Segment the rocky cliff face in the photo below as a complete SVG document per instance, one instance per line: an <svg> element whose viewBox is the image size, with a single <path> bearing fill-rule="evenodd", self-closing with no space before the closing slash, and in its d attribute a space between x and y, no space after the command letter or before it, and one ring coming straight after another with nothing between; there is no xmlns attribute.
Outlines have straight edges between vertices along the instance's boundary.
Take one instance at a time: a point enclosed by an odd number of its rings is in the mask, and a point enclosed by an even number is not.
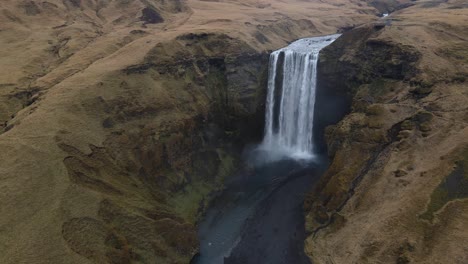
<svg viewBox="0 0 468 264"><path fill-rule="evenodd" d="M249 49L229 42L224 36L209 35L206 40L197 40L199 45L203 42L209 45L221 38L226 48L236 49L236 53L211 54L207 52L192 54L190 49L181 49L175 53L163 51L159 48L189 45L194 41L183 38L157 46L147 54L141 64L131 65L98 78L77 91L72 92L66 89L80 81L65 82L61 89L50 91L31 106L37 108L24 117L10 121L8 130L2 136L6 138L14 137L24 127L40 125L44 129L52 121L56 129L45 143L40 140L29 141L28 145L46 144L42 151L48 153L52 149L57 151L55 165L47 166L49 180L46 186L37 185L45 174L28 183L45 210L54 213L35 221L49 223L51 229L59 231L63 245L79 257L95 262L158 262L187 263L197 249L195 222L207 199L208 194L222 187L222 179L233 172L238 163L240 148L232 143L259 136L236 125L237 120L249 120L260 125L262 88L267 56L261 53L249 54ZM55 202L44 205L48 186L64 191ZM43 164L38 163L24 169L40 172ZM27 230L31 232L51 236L47 230ZM13 207L29 200L25 198L7 205ZM58 251L46 245L38 247L47 252ZM187 53L181 59L175 56L181 50ZM8 154L25 153L21 148ZM45 153L43 163L51 162ZM50 261L56 261L57 257L50 255ZM162 56L167 56L167 61L161 61ZM41 116L40 120L34 120L35 115ZM67 182L64 186L57 179ZM58 116L58 111L67 113Z"/></svg>
<svg viewBox="0 0 468 264"><path fill-rule="evenodd" d="M234 47L240 52L234 57L217 54L185 54L181 59L174 56L178 53L166 54L159 50L164 44L150 51L142 64L122 69L123 73L105 79L95 88L107 90L106 80L112 80L112 86L117 84L118 89L112 92L112 96L94 95L85 101L85 110L97 117L105 136L102 146L90 145L87 153L73 146L72 131L61 130L55 138L58 146L65 154L64 163L71 182L79 188L102 195L102 200L98 202L97 215L90 217L74 217L63 223L62 233L67 244L73 251L89 259L99 262L139 261L143 262L168 261L184 263L194 255L197 249L196 230L194 224L207 199L208 194L222 187L222 181L238 167L240 149L231 142L241 142L245 138L254 138L254 134L238 128L235 122L240 119L251 120L258 124L261 120L256 119L260 110L261 86L265 70L265 56L261 54L250 55L241 47ZM202 40L198 39L199 44L206 41L206 45L226 36L211 35ZM184 35L181 41L176 41L166 44L171 47L189 44L194 40L186 40ZM167 55L170 60L161 62L154 59L155 53L160 57ZM254 92L246 98L251 101L242 102L242 95ZM223 40L227 48L231 48L228 41ZM163 85L168 91L162 91L159 85ZM174 105L175 100L186 102ZM92 239L95 244L87 244ZM201 37L194 34L191 38Z"/></svg>
<svg viewBox="0 0 468 264"><path fill-rule="evenodd" d="M347 97L337 116L323 114L318 117L318 128L324 130L330 159L330 166L318 185L305 201L306 227L310 233L305 248L315 263L463 263L467 261L467 249L463 246L468 240L468 234L461 227L467 219L466 182L465 164L468 144L467 101L466 77L467 73L467 54L456 47L467 43L466 26L454 17L467 13L448 4L443 10L430 10L425 4L417 4L412 7L399 11L383 22L353 29L323 51L319 68L320 86L318 106L333 111L332 107L320 106L339 98ZM339 119L341 115L345 117L335 125L326 126ZM426 12L424 19L417 15Z"/></svg>
<svg viewBox="0 0 468 264"><path fill-rule="evenodd" d="M378 12L373 7L335 0L324 3L296 1L204 1L116 0L112 1L76 0L21 1L5 0L0 7L0 94L1 149L0 188L0 263L187 263L197 249L195 226L197 218L210 198L209 193L221 188L223 180L238 167L240 150L245 142L258 139L262 134L264 93L268 51L284 46L290 41L306 36L334 33L337 29L371 21Z"/></svg>
<svg viewBox="0 0 468 264"><path fill-rule="evenodd" d="M377 9L364 3L344 0L317 1L235 0L203 1L121 0L4 0L0 5L0 186L0 263L187 263L197 249L195 223L211 193L222 187L223 179L237 168L239 152L246 140L257 140L262 133L264 92L268 52L298 38L345 31L374 20L382 12L398 10L406 1L370 1ZM332 163L319 188L312 193L306 205L308 229L311 233L306 250L317 263L384 262L397 260L404 263L414 259L453 263L451 256L462 264L468 254L459 245L467 244L463 227L466 222L466 123L466 8L463 0L446 1L427 1L396 12L386 26L360 27L348 33L322 55L322 98L345 98L344 108L335 115L319 117L319 131L351 111L339 124L326 128L326 137Z"/></svg>

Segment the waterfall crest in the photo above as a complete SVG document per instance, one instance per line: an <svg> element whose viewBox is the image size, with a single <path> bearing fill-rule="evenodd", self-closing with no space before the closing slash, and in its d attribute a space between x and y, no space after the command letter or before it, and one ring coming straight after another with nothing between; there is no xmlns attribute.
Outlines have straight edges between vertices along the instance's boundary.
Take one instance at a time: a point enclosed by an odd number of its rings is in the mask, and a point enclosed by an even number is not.
<svg viewBox="0 0 468 264"><path fill-rule="evenodd" d="M317 64L320 50L330 44L340 36L339 33L334 35L301 39L280 50L275 51L270 55L269 70L268 89L266 107L265 128L264 139L260 148L271 156L287 156L302 159L308 159L313 157L314 146L313 145L313 126L317 73Z"/></svg>

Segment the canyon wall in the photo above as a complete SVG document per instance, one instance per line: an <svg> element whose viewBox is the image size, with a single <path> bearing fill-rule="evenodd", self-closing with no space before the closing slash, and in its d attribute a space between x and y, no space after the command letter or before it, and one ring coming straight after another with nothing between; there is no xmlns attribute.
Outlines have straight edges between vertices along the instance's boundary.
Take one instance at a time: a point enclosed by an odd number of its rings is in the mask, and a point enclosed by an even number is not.
<svg viewBox="0 0 468 264"><path fill-rule="evenodd" d="M466 168L468 144L468 119L466 79L468 75L466 48L459 48L467 43L466 8L457 7L460 2L453 1L439 9L421 2L392 14L389 19L350 30L322 52L319 67L319 83L318 106L333 111L333 106L322 105L344 98L344 106L334 117L323 113L318 118L318 129L323 130L331 166L305 201L306 225L310 237L306 240L306 251L315 263L466 263L468 234L463 227L468 219L467 208ZM337 120L344 117L338 124L326 126Z"/></svg>
<svg viewBox="0 0 468 264"><path fill-rule="evenodd" d="M212 193L222 188L223 180L240 167L239 155L245 143L259 140L263 132L264 105L269 52L301 37L333 33L338 29L373 20L378 11L369 6L350 3L340 6L338 0L325 3L294 1L220 1L104 0L4 0L0 5L0 141L1 151L0 188L0 263L187 263L197 251L196 223ZM345 17L339 12L350 9Z"/></svg>
<svg viewBox="0 0 468 264"><path fill-rule="evenodd" d="M462 264L468 254L460 246L467 243L463 224L466 220L465 182L466 150L466 7L462 0L438 1L416 1L413 6L405 5L408 1L368 1L371 5L357 1L339 0L325 1L233 0L208 1L116 0L4 0L0 5L0 147L0 253L1 263L187 263L197 250L196 221L213 192L222 188L223 180L238 168L240 151L246 142L259 140L262 133L268 54L298 38L348 31L341 40L323 51L320 64L322 89L318 96L334 102L344 99L344 107L333 115L319 117L317 129L324 132L331 163L330 168L306 202L308 238L306 251L316 263L406 262L413 260L447 263L449 256ZM375 25L361 26L377 19L377 15L394 10L391 18ZM335 126L326 126L349 114ZM319 107L331 107L325 99Z"/></svg>

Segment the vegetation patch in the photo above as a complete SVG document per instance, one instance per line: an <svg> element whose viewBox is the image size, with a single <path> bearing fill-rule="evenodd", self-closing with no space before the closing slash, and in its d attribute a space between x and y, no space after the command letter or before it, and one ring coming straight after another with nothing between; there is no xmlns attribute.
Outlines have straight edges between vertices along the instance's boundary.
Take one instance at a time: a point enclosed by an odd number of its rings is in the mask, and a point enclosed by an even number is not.
<svg viewBox="0 0 468 264"><path fill-rule="evenodd" d="M389 93L394 91L395 89L395 85L397 82L396 80L384 78L379 78L372 82L368 85L368 92L370 96L379 98L384 96Z"/></svg>
<svg viewBox="0 0 468 264"><path fill-rule="evenodd" d="M461 72L457 72L452 78L451 82L461 83L465 82L467 78L466 74Z"/></svg>
<svg viewBox="0 0 468 264"><path fill-rule="evenodd" d="M466 150L463 155L464 158L456 163L456 167L439 185L433 192L431 196L431 199L426 211L419 217L426 220L432 221L434 217L434 214L442 208L449 202L453 200L458 199L468 198L468 150Z"/></svg>
<svg viewBox="0 0 468 264"><path fill-rule="evenodd" d="M414 80L410 82L410 84L412 87L413 88L409 91L417 98L422 98L432 93L434 82L433 82L429 80Z"/></svg>
<svg viewBox="0 0 468 264"><path fill-rule="evenodd" d="M211 163L211 168L215 162L217 166L213 168L215 175L215 180L203 181L198 180L186 185L184 189L169 199L172 208L175 208L176 213L188 221L193 223L196 222L200 209L202 209L208 204L209 200L206 199L210 193L219 189L227 176L231 175L235 168L235 158L218 148L216 159L216 161L212 161L206 160L205 163ZM196 175L193 177L205 177L205 175Z"/></svg>
<svg viewBox="0 0 468 264"><path fill-rule="evenodd" d="M439 52L446 57L453 59L460 62L467 63L468 63L468 51L466 48L466 43L464 42L462 43L458 43L447 46L443 48L439 49Z"/></svg>

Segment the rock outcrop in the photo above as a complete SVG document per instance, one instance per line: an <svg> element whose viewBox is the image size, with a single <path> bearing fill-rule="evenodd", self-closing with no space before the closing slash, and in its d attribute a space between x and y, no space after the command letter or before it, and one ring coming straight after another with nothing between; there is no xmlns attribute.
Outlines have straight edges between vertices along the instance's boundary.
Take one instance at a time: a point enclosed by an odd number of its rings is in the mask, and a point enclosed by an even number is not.
<svg viewBox="0 0 468 264"><path fill-rule="evenodd" d="M349 31L322 52L320 64L318 106L327 109L323 104L345 97L342 108L336 116L323 114L318 117L318 129L324 131L330 159L330 167L305 202L306 227L310 234L306 242L306 251L316 263L467 263L468 250L464 245L468 240L468 234L462 227L467 220L466 173L464 169L468 144L468 111L467 107L468 95L464 76L468 76L467 53L457 48L467 43L466 25L456 18L460 14L468 15L466 11L453 12L450 3L440 9L429 11L421 18L425 4L416 4L393 14L388 19L376 24L359 27ZM335 126L330 124L342 118ZM321 106L320 98L325 98Z"/></svg>

